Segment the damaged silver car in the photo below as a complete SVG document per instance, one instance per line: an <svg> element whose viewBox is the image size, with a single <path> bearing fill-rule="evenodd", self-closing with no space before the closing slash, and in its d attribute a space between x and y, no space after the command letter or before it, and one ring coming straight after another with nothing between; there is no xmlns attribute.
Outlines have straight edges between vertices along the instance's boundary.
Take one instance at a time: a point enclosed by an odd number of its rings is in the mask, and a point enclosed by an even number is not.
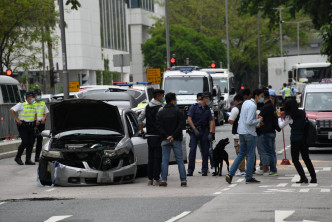
<svg viewBox="0 0 332 222"><path fill-rule="evenodd" d="M51 121L51 131L43 131L42 135L50 138L43 148L38 170L38 177L41 185L59 185L64 186L87 185L129 183L135 180L137 168L134 152L134 146L129 134L126 119L122 117L132 110L122 110L121 116L117 107L98 100L78 99L76 100L68 100L51 105L50 111Z"/></svg>

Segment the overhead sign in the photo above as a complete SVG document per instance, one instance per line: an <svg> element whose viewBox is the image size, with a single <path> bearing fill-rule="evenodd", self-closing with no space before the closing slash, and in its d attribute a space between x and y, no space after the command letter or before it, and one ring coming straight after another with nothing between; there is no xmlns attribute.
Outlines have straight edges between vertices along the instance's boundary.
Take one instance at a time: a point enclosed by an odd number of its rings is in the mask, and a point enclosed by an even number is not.
<svg viewBox="0 0 332 222"><path fill-rule="evenodd" d="M146 69L147 75L147 80L148 82L152 82L152 84L160 84L161 82L161 72L160 68L153 68L151 69Z"/></svg>
<svg viewBox="0 0 332 222"><path fill-rule="evenodd" d="M78 92L80 87L80 85L79 81L69 81L69 92Z"/></svg>
<svg viewBox="0 0 332 222"><path fill-rule="evenodd" d="M113 63L114 67L118 67L129 66L130 64L130 59L129 54L116 54L114 55L113 56Z"/></svg>

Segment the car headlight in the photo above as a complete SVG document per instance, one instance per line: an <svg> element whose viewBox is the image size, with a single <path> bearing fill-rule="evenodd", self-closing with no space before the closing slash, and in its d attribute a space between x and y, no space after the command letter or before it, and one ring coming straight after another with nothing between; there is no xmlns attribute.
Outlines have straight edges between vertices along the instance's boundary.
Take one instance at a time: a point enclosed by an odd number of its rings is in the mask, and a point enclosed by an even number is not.
<svg viewBox="0 0 332 222"><path fill-rule="evenodd" d="M46 157L55 158L63 158L63 156L61 152L62 151L51 151L43 150L42 152L42 156Z"/></svg>
<svg viewBox="0 0 332 222"><path fill-rule="evenodd" d="M126 151L126 147L122 147L114 150L104 150L104 154L107 156L112 157L118 156L124 154Z"/></svg>

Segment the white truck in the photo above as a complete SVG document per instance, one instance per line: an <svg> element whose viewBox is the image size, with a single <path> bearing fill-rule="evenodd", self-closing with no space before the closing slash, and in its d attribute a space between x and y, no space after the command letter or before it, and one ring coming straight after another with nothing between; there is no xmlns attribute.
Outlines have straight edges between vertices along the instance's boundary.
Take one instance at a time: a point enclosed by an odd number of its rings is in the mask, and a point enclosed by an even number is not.
<svg viewBox="0 0 332 222"><path fill-rule="evenodd" d="M231 101L232 97L235 93L234 86L234 74L227 69L217 68L208 68L200 70L207 72L211 75L213 80L213 84L219 86L221 93L221 99L223 102L222 110L224 119L227 122L228 115L225 113L230 111L231 107Z"/></svg>
<svg viewBox="0 0 332 222"><path fill-rule="evenodd" d="M212 78L210 74L204 71L198 70L194 67L182 67L178 69L173 67L173 70L169 70L164 73L163 78L163 82L162 87L165 91L165 94L169 92L176 93L177 97L177 105L180 109L184 111L185 118L187 118L187 113L189 109L192 104L196 103L197 94L208 91L212 96L216 96L216 90L213 89L213 82ZM214 116L220 121L221 111Z"/></svg>

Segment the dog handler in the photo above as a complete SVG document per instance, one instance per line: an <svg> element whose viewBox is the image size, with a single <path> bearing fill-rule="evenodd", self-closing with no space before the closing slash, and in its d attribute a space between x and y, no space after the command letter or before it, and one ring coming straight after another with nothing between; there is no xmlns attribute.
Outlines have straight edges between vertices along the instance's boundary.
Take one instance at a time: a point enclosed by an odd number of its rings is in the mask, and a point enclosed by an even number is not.
<svg viewBox="0 0 332 222"><path fill-rule="evenodd" d="M190 148L189 157L188 172L187 176L192 176L195 168L196 151L198 141L200 142L202 151L202 160L203 158L202 167L202 176L207 176L208 166L209 142L213 141L214 137L214 130L212 119L211 111L209 106L211 103L211 93L207 92L203 92L201 102L193 104L190 108L188 112L188 121L191 128L190 137Z"/></svg>

